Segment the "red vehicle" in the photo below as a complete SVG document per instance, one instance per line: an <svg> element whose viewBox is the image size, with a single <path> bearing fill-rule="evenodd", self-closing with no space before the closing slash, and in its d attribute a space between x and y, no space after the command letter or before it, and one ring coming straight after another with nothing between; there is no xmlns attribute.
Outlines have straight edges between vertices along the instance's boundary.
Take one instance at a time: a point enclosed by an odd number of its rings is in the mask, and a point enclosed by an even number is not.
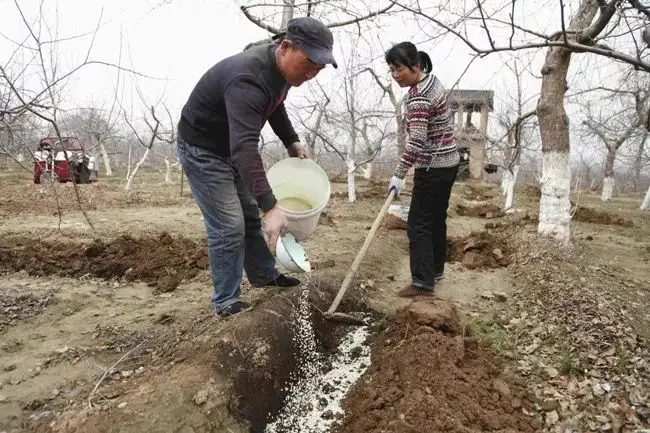
<svg viewBox="0 0 650 433"><path fill-rule="evenodd" d="M35 161L34 170L34 183L39 184L47 181L64 183L70 181L77 183L89 183L98 181L98 173L97 169L96 158L85 153L83 145L76 137L62 137L62 141L56 137L45 137L39 141L38 149L34 154Z"/></svg>

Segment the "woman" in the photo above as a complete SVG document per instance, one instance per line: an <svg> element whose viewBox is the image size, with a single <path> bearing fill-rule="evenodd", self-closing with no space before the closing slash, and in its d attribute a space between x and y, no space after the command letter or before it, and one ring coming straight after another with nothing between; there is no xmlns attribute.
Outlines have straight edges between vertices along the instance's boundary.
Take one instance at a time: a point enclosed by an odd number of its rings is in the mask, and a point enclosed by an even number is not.
<svg viewBox="0 0 650 433"><path fill-rule="evenodd" d="M459 154L453 135L453 115L449 109L446 90L437 78L431 73L432 64L429 56L409 42L401 42L386 52L385 59L390 68L393 78L400 86L410 88L405 98L406 110L405 119L408 138L404 152L390 182L389 189L399 193L404 184L404 178L410 167L414 168L414 185L407 224L412 282L398 293L402 298L433 294L435 283L443 278L446 249L446 215L452 187L458 170Z"/></svg>

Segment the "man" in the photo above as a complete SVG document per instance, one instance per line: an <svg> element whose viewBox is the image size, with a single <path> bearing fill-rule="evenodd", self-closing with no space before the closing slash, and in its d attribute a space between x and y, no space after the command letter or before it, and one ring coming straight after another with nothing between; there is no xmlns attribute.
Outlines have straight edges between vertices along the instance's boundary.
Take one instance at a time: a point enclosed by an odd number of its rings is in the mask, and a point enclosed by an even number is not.
<svg viewBox="0 0 650 433"><path fill-rule="evenodd" d="M196 85L182 111L178 127L177 152L197 203L203 215L207 232L213 291L212 301L217 314L228 316L247 310L251 306L239 298L243 269L253 286L291 287L300 284L298 280L279 273L275 267L274 250L278 236L285 234L287 227L286 215L276 204L276 200L267 180L258 146L261 129L268 120L274 132L286 147L290 156L303 158L307 156L289 119L283 102L291 86L297 87L316 76L327 64L337 65L332 54L333 36L327 27L315 18L302 17L289 21L285 34L277 36L274 42L255 46L221 61L208 70ZM268 240L268 246L262 233L262 223Z"/></svg>

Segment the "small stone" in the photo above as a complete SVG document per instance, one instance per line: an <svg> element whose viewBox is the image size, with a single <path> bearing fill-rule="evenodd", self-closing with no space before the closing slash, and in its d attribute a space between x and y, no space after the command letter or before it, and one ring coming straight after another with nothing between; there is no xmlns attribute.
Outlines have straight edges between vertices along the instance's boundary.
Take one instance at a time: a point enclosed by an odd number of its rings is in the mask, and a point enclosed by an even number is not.
<svg viewBox="0 0 650 433"><path fill-rule="evenodd" d="M9 382L10 384L15 386L20 384L23 381L19 378L11 378Z"/></svg>
<svg viewBox="0 0 650 433"><path fill-rule="evenodd" d="M5 396L0 394L0 403L8 401L8 398Z"/></svg>
<svg viewBox="0 0 650 433"><path fill-rule="evenodd" d="M559 420L559 416L557 412L555 411L551 411L546 414L545 419L547 425L550 426L555 425Z"/></svg>
<svg viewBox="0 0 650 433"><path fill-rule="evenodd" d="M493 251L493 253L499 260L504 258L504 255L501 249L497 248L496 247Z"/></svg>
<svg viewBox="0 0 650 433"><path fill-rule="evenodd" d="M547 367L545 371L549 378L553 379L559 375L559 371L556 368L552 367Z"/></svg>
<svg viewBox="0 0 650 433"><path fill-rule="evenodd" d="M119 403L117 407L118 409L122 409L126 407L127 406L127 402L123 402Z"/></svg>
<svg viewBox="0 0 650 433"><path fill-rule="evenodd" d="M121 371L121 376L124 378L128 378L132 376L133 375L133 371L131 370Z"/></svg>
<svg viewBox="0 0 650 433"><path fill-rule="evenodd" d="M481 298L485 299L490 300L494 299L494 295L493 293L489 291L486 291L480 294Z"/></svg>
<svg viewBox="0 0 650 433"><path fill-rule="evenodd" d="M508 297L508 295L504 292L494 292L494 294L496 301L500 302L504 302L507 301Z"/></svg>
<svg viewBox="0 0 650 433"><path fill-rule="evenodd" d="M595 383L593 384L592 385L592 390L594 395L599 396L605 394L605 390L601 387L599 383Z"/></svg>
<svg viewBox="0 0 650 433"><path fill-rule="evenodd" d="M320 398L319 401L319 405L321 409L327 407L328 401L326 398Z"/></svg>
<svg viewBox="0 0 650 433"><path fill-rule="evenodd" d="M193 400L197 405L201 405L205 403L208 399L208 392L205 390L201 390L196 393L196 394L193 399Z"/></svg>
<svg viewBox="0 0 650 433"><path fill-rule="evenodd" d="M136 369L135 373L139 375L140 374L144 373L145 370L146 369L142 366L137 369Z"/></svg>
<svg viewBox="0 0 650 433"><path fill-rule="evenodd" d="M56 398L60 393L60 391L56 389L55 389L48 395L47 399L50 400L52 400Z"/></svg>
<svg viewBox="0 0 650 433"><path fill-rule="evenodd" d="M604 382L605 383L601 383L600 385L606 392L610 392L612 388L611 384Z"/></svg>
<svg viewBox="0 0 650 433"><path fill-rule="evenodd" d="M522 401L518 398L514 398L511 403L512 408L517 409L521 407L522 405Z"/></svg>
<svg viewBox="0 0 650 433"><path fill-rule="evenodd" d="M557 401L554 399L545 399L542 403L542 409L546 412L550 412L556 410L559 406Z"/></svg>
<svg viewBox="0 0 650 433"><path fill-rule="evenodd" d="M10 364L4 367L4 371L8 372L11 371L16 370L17 367L16 364Z"/></svg>
<svg viewBox="0 0 650 433"><path fill-rule="evenodd" d="M507 384L501 379L495 379L493 382L493 387L502 397L506 397L510 396L510 390Z"/></svg>
<svg viewBox="0 0 650 433"><path fill-rule="evenodd" d="M328 410L322 414L321 417L322 418L326 420L330 420L334 418L334 415L332 411L330 410Z"/></svg>
<svg viewBox="0 0 650 433"><path fill-rule="evenodd" d="M477 267L478 266L480 262L480 258L478 254L474 251L470 251L466 253L465 253L462 260L462 263L465 267L469 269L473 269Z"/></svg>

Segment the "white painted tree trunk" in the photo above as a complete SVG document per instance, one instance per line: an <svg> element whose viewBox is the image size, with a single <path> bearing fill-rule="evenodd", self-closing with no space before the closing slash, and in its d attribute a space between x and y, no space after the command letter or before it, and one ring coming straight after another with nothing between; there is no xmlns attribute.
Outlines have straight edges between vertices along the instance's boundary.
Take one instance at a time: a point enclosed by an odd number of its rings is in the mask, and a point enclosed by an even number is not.
<svg viewBox="0 0 650 433"><path fill-rule="evenodd" d="M133 144L129 143L128 152L127 165L127 169L125 178L128 182L130 175L131 168L132 150L132 145Z"/></svg>
<svg viewBox="0 0 650 433"><path fill-rule="evenodd" d="M502 173L501 184L500 188L504 197L505 197L507 193L507 189L510 181L511 175L510 171L508 169L504 169Z"/></svg>
<svg viewBox="0 0 650 433"><path fill-rule="evenodd" d="M646 210L650 209L650 186L649 186L642 204L640 208L642 210Z"/></svg>
<svg viewBox="0 0 650 433"><path fill-rule="evenodd" d="M108 154L105 147L103 143L102 143L100 147L102 155L103 162L105 167L105 172L106 176L111 176L113 175Z"/></svg>
<svg viewBox="0 0 650 433"><path fill-rule="evenodd" d="M551 236L564 243L568 243L570 239L570 194L571 176L569 152L555 151L543 152L543 160L541 184L541 194L538 233L547 236Z"/></svg>
<svg viewBox="0 0 650 433"><path fill-rule="evenodd" d="M150 151L150 148L146 148L145 152L140 160L135 166L132 173L131 174L127 181L126 187L125 188L126 190L130 189L130 188L132 181L137 173L138 170L142 164L143 164L147 157Z"/></svg>
<svg viewBox="0 0 650 433"><path fill-rule="evenodd" d="M171 176L171 163L168 157L167 159L166 157L165 162L166 166L165 183L172 183Z"/></svg>
<svg viewBox="0 0 650 433"><path fill-rule="evenodd" d="M356 201L355 178L355 164L353 159L348 159L347 163L348 167L347 173L348 193L349 202L353 203Z"/></svg>
<svg viewBox="0 0 650 433"><path fill-rule="evenodd" d="M604 180L601 198L602 201L608 201L612 199L614 187L615 185L615 179L612 177L606 177Z"/></svg>
<svg viewBox="0 0 650 433"><path fill-rule="evenodd" d="M367 163L365 168L361 169L363 170L363 175L364 179L371 179L373 170L373 164L371 163Z"/></svg>
<svg viewBox="0 0 650 433"><path fill-rule="evenodd" d="M509 180L506 189L506 197L504 209L507 211L513 208L515 187L519 169L519 165L515 165L513 168L512 174L509 175Z"/></svg>

